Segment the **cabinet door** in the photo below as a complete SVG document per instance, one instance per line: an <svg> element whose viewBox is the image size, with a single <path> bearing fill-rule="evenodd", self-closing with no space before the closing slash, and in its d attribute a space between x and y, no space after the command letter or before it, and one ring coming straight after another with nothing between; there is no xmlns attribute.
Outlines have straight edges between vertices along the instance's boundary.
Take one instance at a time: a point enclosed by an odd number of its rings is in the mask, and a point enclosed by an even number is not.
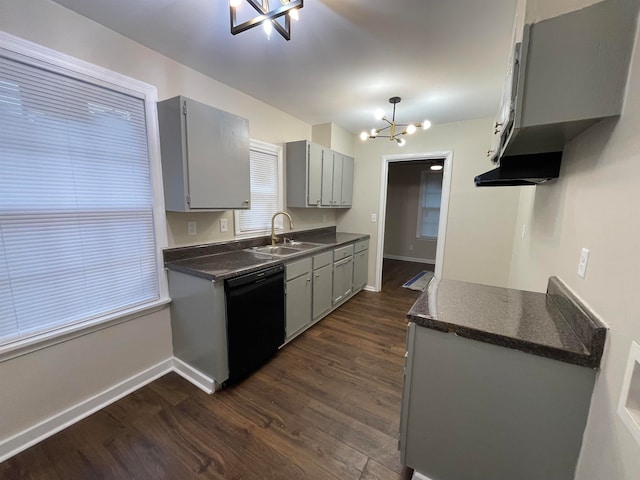
<svg viewBox="0 0 640 480"><path fill-rule="evenodd" d="M334 264L333 293L333 305L337 304L350 294L352 290L353 262L353 257L349 257Z"/></svg>
<svg viewBox="0 0 640 480"><path fill-rule="evenodd" d="M342 181L343 174L342 170L343 164L343 155L334 152L333 167L332 197L331 205L334 207L339 207L341 204Z"/></svg>
<svg viewBox="0 0 640 480"><path fill-rule="evenodd" d="M249 129L247 120L189 99L185 99L184 108L187 151L189 195L189 206L193 209L232 208L249 208L250 194L249 145Z"/></svg>
<svg viewBox="0 0 640 480"><path fill-rule="evenodd" d="M316 319L328 311L329 311L332 305L332 264L328 264L318 269L313 272L313 319Z"/></svg>
<svg viewBox="0 0 640 480"><path fill-rule="evenodd" d="M353 289L356 290L360 289L366 285L368 278L368 250L365 250L354 254L353 271Z"/></svg>
<svg viewBox="0 0 640 480"><path fill-rule="evenodd" d="M311 273L309 272L286 283L286 335L287 339L291 337L307 326L311 321L311 302L312 296Z"/></svg>
<svg viewBox="0 0 640 480"><path fill-rule="evenodd" d="M317 144L310 143L308 146L308 205L317 206L321 205L321 197L323 177L323 150L321 146Z"/></svg>
<svg viewBox="0 0 640 480"><path fill-rule="evenodd" d="M353 187L354 169L354 160L352 157L342 156L342 169L341 192L341 201L340 206L344 207L348 207L352 206Z"/></svg>
<svg viewBox="0 0 640 480"><path fill-rule="evenodd" d="M333 184L334 152L328 149L324 149L322 156L323 157L322 164L322 181L321 204L323 206L333 206Z"/></svg>

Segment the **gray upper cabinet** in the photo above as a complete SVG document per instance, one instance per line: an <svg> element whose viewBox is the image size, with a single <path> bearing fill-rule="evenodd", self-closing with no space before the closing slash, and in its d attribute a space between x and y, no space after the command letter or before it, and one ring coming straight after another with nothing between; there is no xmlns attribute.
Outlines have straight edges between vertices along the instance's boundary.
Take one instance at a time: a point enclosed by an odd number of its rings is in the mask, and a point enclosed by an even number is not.
<svg viewBox="0 0 640 480"><path fill-rule="evenodd" d="M157 103L166 210L179 212L239 209L250 208L249 131L248 120L184 97L179 96Z"/></svg>
<svg viewBox="0 0 640 480"><path fill-rule="evenodd" d="M638 12L637 2L606 0L576 11L525 26L522 41L515 46L510 72L509 97L507 114L501 113L498 118L500 139L498 150L501 155L515 155L562 151L566 143L601 119L619 115L622 107Z"/></svg>
<svg viewBox="0 0 640 480"><path fill-rule="evenodd" d="M297 208L316 208L320 207L331 208L347 208L352 206L352 199L354 164L353 159L316 144L303 140L286 143L286 188L287 206Z"/></svg>

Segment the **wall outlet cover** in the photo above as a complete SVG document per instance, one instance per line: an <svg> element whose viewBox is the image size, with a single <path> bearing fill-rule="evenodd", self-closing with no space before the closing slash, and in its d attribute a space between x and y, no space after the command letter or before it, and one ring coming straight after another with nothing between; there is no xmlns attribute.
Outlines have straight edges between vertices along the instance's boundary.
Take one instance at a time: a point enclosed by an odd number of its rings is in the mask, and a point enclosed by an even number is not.
<svg viewBox="0 0 640 480"><path fill-rule="evenodd" d="M194 236L192 235L197 235L197 223L194 221L188 221L187 224L188 235Z"/></svg>
<svg viewBox="0 0 640 480"><path fill-rule="evenodd" d="M372 213L370 216L370 220L373 224L374 223L377 221L377 215L376 213Z"/></svg>
<svg viewBox="0 0 640 480"><path fill-rule="evenodd" d="M228 221L226 218L222 218L221 220L220 218L220 232L227 232L228 230Z"/></svg>

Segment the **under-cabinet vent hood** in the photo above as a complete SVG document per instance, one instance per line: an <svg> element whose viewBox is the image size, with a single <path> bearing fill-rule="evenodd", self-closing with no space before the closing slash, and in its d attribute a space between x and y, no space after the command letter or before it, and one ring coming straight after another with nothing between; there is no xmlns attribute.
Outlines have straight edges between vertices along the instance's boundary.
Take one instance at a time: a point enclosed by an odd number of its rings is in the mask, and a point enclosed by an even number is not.
<svg viewBox="0 0 640 480"><path fill-rule="evenodd" d="M524 155L506 156L501 158L499 167L484 173L475 177L475 185L480 187L493 186L513 186L534 185L544 183L558 177L559 175L562 152L547 153Z"/></svg>

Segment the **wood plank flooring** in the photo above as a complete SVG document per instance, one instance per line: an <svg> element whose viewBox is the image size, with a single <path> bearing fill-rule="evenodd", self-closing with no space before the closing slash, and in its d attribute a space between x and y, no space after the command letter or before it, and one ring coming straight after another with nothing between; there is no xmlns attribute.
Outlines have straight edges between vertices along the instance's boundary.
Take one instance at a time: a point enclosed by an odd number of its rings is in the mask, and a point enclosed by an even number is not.
<svg viewBox="0 0 640 480"><path fill-rule="evenodd" d="M213 395L205 394L175 374L168 374L43 442L0 464L0 479L308 479L401 480L410 478L412 472L401 465L397 448L406 328L405 314L420 293L399 287L427 265L385 260L382 293L362 292L284 348L266 365L243 382Z"/></svg>

